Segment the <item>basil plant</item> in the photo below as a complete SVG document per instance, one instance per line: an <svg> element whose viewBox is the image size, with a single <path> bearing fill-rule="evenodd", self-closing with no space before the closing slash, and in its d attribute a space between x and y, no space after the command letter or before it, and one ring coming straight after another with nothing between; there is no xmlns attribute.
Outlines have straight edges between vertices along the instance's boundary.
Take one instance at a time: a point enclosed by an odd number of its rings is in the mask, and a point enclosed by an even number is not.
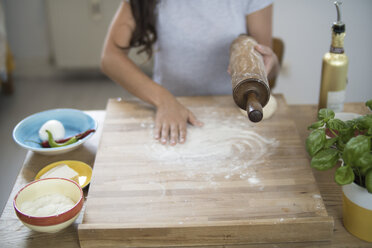
<svg viewBox="0 0 372 248"><path fill-rule="evenodd" d="M344 185L354 182L359 185L366 188L372 194L372 153L371 149L372 129L372 114L368 114L348 121L343 121L334 118L335 114L332 110L326 109L320 109L318 113L318 121L309 126L308 129L312 130L306 140L306 149L311 158L311 167L321 171L330 169L339 164L338 161L342 160L341 166L336 169L334 178L337 184ZM372 111L372 99L366 102L366 106Z"/></svg>

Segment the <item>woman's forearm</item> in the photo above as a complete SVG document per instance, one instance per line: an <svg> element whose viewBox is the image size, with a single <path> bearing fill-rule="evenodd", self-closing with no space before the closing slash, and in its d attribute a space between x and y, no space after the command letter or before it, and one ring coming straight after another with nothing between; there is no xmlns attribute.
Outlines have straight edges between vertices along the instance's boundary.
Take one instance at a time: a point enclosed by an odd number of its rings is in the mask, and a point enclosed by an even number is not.
<svg viewBox="0 0 372 248"><path fill-rule="evenodd" d="M169 97L171 95L169 91L164 88L156 83L138 68L138 66L132 62L130 58L119 48L107 48L102 57L101 64L101 70L111 79L120 85L128 91L128 92L144 101L149 103L157 107L162 104L165 98Z"/></svg>
<svg viewBox="0 0 372 248"><path fill-rule="evenodd" d="M122 2L114 17L110 26L105 40L101 60L101 70L111 79L120 85L133 95L157 107L165 100L173 97L169 91L156 83L144 73L140 69L136 64L134 64L128 56L129 49L122 49L125 48L129 48L133 31L135 28L135 23L130 6L127 2Z"/></svg>

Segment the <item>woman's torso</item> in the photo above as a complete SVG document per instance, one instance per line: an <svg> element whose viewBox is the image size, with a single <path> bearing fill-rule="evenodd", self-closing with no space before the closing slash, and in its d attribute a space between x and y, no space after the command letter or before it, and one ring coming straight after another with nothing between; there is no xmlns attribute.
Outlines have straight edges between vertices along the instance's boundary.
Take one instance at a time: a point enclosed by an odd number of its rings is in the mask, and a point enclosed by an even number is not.
<svg viewBox="0 0 372 248"><path fill-rule="evenodd" d="M248 14L264 7L271 3L271 1L255 0L257 1L237 0L232 1L220 0L209 1L207 0L180 0L176 1L168 0L162 0L158 3L157 10L157 25L158 39L154 49L154 72L153 77L154 81L159 83L176 95L213 95L230 94L232 90L230 77L227 71L229 60L229 48L231 43L239 34L247 32L246 28L245 17Z"/></svg>

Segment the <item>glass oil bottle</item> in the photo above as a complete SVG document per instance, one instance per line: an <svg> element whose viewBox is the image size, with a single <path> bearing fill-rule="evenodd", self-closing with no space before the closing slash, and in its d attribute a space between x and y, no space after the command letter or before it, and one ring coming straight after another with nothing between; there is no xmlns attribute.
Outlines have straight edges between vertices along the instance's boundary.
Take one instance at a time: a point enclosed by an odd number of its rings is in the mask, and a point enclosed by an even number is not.
<svg viewBox="0 0 372 248"><path fill-rule="evenodd" d="M333 23L332 28L332 41L330 51L324 55L322 64L321 83L319 100L318 109L325 108L331 109L335 112L342 112L345 99L345 95L347 82L348 58L344 52L345 24L341 20L341 15L340 8L341 2L337 1L333 3L335 4L337 12L337 22Z"/></svg>

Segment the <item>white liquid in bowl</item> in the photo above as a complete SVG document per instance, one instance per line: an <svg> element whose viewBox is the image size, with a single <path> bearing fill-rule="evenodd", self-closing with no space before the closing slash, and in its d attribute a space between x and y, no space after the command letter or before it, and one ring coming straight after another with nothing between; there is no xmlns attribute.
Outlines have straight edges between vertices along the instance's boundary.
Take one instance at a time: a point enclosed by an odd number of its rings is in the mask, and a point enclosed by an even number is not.
<svg viewBox="0 0 372 248"><path fill-rule="evenodd" d="M42 196L31 201L24 201L20 207L20 211L29 216L41 217L57 215L67 211L72 208L75 204L70 198L65 196L61 194L56 193L54 194L50 194Z"/></svg>

